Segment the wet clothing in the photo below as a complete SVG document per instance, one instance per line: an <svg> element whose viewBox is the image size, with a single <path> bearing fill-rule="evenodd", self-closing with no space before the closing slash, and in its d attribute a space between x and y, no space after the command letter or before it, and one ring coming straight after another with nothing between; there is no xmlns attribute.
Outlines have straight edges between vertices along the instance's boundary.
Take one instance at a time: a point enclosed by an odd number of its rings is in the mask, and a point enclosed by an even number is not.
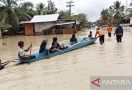
<svg viewBox="0 0 132 90"><path fill-rule="evenodd" d="M123 33L123 29L120 25L119 27L117 27L115 31L116 37L117 42L122 42Z"/></svg>
<svg viewBox="0 0 132 90"><path fill-rule="evenodd" d="M116 38L117 42L122 42L122 35L116 35Z"/></svg>
<svg viewBox="0 0 132 90"><path fill-rule="evenodd" d="M108 37L111 37L112 27L110 25L107 29L108 33Z"/></svg>
<svg viewBox="0 0 132 90"><path fill-rule="evenodd" d="M106 36L103 35L101 36L99 36L100 45L101 44L105 43L104 42L104 37Z"/></svg>
<svg viewBox="0 0 132 90"><path fill-rule="evenodd" d="M97 30L96 33L97 34L100 36L104 35L104 32L101 30Z"/></svg>
<svg viewBox="0 0 132 90"><path fill-rule="evenodd" d="M118 35L123 35L123 29L120 25L117 29L116 27L115 34Z"/></svg>
<svg viewBox="0 0 132 90"><path fill-rule="evenodd" d="M111 33L108 32L108 36L111 37Z"/></svg>
<svg viewBox="0 0 132 90"><path fill-rule="evenodd" d="M97 30L96 32L96 36L98 33L99 37L99 41L101 45L102 44L104 43L104 38L105 36L103 31L101 30Z"/></svg>
<svg viewBox="0 0 132 90"><path fill-rule="evenodd" d="M107 29L108 33L111 33L112 31L112 27L110 25Z"/></svg>

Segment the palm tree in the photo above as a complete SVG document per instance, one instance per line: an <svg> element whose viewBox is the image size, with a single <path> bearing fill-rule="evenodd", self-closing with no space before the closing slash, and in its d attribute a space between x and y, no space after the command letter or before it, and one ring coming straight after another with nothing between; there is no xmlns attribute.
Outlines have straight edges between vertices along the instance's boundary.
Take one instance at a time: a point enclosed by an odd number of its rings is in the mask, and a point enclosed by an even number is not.
<svg viewBox="0 0 132 90"><path fill-rule="evenodd" d="M104 23L102 24L107 24L109 21L109 17L110 15L108 9L103 9L101 13L101 19L102 19Z"/></svg>
<svg viewBox="0 0 132 90"><path fill-rule="evenodd" d="M0 4L1 4L0 8L1 10L1 14L3 14L2 17L4 18L1 18L1 22L3 23L7 23L13 25L13 26L18 24L18 19L14 9L17 5L17 0L0 0Z"/></svg>
<svg viewBox="0 0 132 90"><path fill-rule="evenodd" d="M124 5L121 5L121 2L117 1L113 3L115 4L112 6L114 14L113 16L116 24L117 24L121 21L123 16L124 16L124 12L125 8Z"/></svg>
<svg viewBox="0 0 132 90"><path fill-rule="evenodd" d="M46 8L47 10L47 14L53 14L57 13L57 8L55 6L54 2L53 2L50 0L48 2L48 7Z"/></svg>
<svg viewBox="0 0 132 90"><path fill-rule="evenodd" d="M128 15L130 17L132 17L132 1L130 4L130 8L127 9Z"/></svg>
<svg viewBox="0 0 132 90"><path fill-rule="evenodd" d="M1 9L0 16L0 22L5 23L12 25L13 30L14 29L17 27L18 27L20 20L25 19L26 20L30 18L30 17L26 11L25 10L24 11L22 7L18 7L18 3L17 5L18 0L0 0L0 11Z"/></svg>
<svg viewBox="0 0 132 90"><path fill-rule="evenodd" d="M24 21L29 20L33 17L35 13L33 9L34 7L33 3L29 2L23 2L25 3L21 3L18 5L19 6L15 8L15 10L19 19L19 21Z"/></svg>
<svg viewBox="0 0 132 90"><path fill-rule="evenodd" d="M36 10L37 8L36 13L38 15L42 15L46 14L46 9L44 4L43 3L39 3L38 5L37 3Z"/></svg>

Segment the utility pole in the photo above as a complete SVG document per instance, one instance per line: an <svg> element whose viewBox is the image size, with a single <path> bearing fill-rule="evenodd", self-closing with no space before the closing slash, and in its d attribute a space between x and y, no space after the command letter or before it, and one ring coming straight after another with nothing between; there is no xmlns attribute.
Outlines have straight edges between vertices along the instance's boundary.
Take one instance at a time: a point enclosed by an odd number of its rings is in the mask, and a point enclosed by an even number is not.
<svg viewBox="0 0 132 90"><path fill-rule="evenodd" d="M74 1L70 0L72 1L67 2L67 6L65 7L69 7L69 14L71 17L71 12L72 6L75 6L73 5Z"/></svg>
<svg viewBox="0 0 132 90"><path fill-rule="evenodd" d="M126 14L127 15L128 4L128 0L126 0L126 12L125 10Z"/></svg>

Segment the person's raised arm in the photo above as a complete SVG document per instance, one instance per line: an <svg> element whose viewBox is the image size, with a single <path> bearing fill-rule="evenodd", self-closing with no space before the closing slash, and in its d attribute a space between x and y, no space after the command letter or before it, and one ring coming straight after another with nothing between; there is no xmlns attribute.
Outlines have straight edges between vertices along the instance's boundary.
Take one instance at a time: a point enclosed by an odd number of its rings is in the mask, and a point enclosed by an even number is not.
<svg viewBox="0 0 132 90"><path fill-rule="evenodd" d="M27 52L32 48L32 44L24 51Z"/></svg>

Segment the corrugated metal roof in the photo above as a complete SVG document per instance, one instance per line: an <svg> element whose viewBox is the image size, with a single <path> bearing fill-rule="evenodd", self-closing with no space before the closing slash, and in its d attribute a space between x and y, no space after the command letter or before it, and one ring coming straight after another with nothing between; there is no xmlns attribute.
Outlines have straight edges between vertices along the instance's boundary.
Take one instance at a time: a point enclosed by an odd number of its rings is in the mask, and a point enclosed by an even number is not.
<svg viewBox="0 0 132 90"><path fill-rule="evenodd" d="M67 25L75 23L76 22L63 22L65 23L60 23L54 24L58 26L64 25Z"/></svg>
<svg viewBox="0 0 132 90"><path fill-rule="evenodd" d="M38 15L34 16L32 20L29 22L33 23L42 22L46 22L57 21L59 16L59 14L51 14L49 15Z"/></svg>

